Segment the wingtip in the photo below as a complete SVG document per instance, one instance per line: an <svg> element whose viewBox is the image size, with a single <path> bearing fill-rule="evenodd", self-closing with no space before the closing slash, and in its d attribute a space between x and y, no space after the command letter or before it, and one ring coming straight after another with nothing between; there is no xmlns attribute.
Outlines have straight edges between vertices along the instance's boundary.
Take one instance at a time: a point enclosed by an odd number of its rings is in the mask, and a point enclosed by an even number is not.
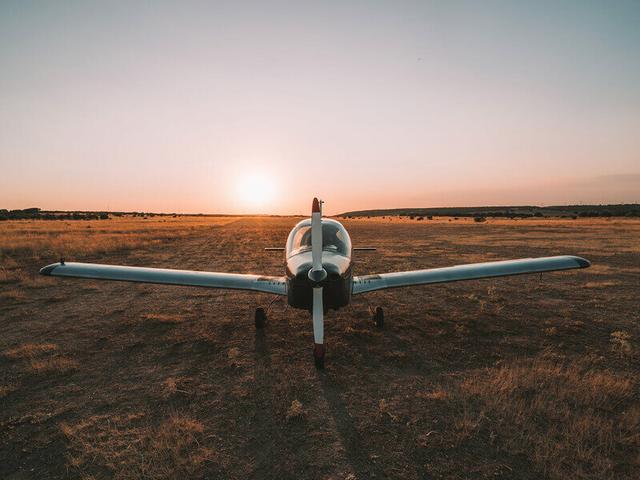
<svg viewBox="0 0 640 480"><path fill-rule="evenodd" d="M319 213L320 211L320 206L318 198L314 198L313 200L312 207L312 213Z"/></svg>
<svg viewBox="0 0 640 480"><path fill-rule="evenodd" d="M46 266L40 269L39 273L42 275L48 276L52 275L53 270L62 264L58 263L55 263Z"/></svg>
<svg viewBox="0 0 640 480"><path fill-rule="evenodd" d="M575 256L574 258L579 265L579 268L587 268L591 266L591 262L584 258Z"/></svg>

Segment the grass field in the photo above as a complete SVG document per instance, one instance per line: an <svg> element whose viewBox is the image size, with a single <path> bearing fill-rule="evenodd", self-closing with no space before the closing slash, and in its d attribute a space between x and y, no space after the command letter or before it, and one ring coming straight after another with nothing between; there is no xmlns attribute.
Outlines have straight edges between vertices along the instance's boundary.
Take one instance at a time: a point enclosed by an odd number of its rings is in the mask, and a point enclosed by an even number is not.
<svg viewBox="0 0 640 480"><path fill-rule="evenodd" d="M67 260L244 273L283 274L283 258L279 252L263 252L263 246L282 246L296 218L156 217L147 219L127 217L100 221L0 221L0 479L60 478L198 478L359 479L378 478L633 479L640 470L640 326L640 220L580 219L490 220L484 223L443 218L423 222L384 218L345 220L355 245L379 247L377 252L357 253L356 274L445 266L479 261L573 253L591 259L593 266L586 270L390 290L357 296L350 307L326 315L327 369L320 373L313 368L311 323L308 314L276 300L270 308L268 328L256 334L252 310L274 300L268 294L40 277L37 269L65 255ZM385 330L377 330L370 320L371 307L385 307Z"/></svg>

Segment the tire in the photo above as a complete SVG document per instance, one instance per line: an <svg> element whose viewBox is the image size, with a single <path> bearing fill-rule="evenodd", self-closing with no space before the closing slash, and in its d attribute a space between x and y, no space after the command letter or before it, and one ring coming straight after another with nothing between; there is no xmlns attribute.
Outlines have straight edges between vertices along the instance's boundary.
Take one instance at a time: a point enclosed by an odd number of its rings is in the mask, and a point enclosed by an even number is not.
<svg viewBox="0 0 640 480"><path fill-rule="evenodd" d="M256 329L263 329L266 325L267 320L267 316L265 311L264 308L260 307L255 309L255 325Z"/></svg>
<svg viewBox="0 0 640 480"><path fill-rule="evenodd" d="M374 316L373 317L375 323L377 328L382 329L384 326L384 312L382 308L380 307L376 307Z"/></svg>

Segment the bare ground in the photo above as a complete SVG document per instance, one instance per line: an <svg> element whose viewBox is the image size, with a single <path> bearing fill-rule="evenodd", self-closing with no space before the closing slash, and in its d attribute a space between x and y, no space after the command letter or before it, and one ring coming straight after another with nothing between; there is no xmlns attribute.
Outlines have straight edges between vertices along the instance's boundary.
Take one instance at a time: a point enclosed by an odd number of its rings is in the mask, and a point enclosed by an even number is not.
<svg viewBox="0 0 640 480"><path fill-rule="evenodd" d="M69 260L232 272L280 274L284 264L280 254L261 250L264 246L281 246L296 218L179 218L175 219L125 219L85 222L10 221L0 223L0 478L346 478L518 478L636 478L640 463L639 317L640 265L640 222L632 220L498 220L478 225L469 220L400 221L396 218L346 221L355 245L376 245L379 251L357 254L356 273L371 273L532 256L578 254L594 262L588 270L392 290L354 297L352 306L326 316L327 368L323 373L313 369L309 315L276 300L270 307L268 328L257 334L253 326L253 308L272 302L270 295L178 287L45 278L37 276L38 269L64 253ZM385 330L378 331L370 320L370 307L385 307Z"/></svg>

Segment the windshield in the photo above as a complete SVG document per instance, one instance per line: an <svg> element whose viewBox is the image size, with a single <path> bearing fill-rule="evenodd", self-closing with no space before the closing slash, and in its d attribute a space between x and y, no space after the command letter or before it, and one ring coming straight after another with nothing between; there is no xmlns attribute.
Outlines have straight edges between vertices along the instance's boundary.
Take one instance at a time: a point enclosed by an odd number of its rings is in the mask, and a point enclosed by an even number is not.
<svg viewBox="0 0 640 480"><path fill-rule="evenodd" d="M342 225L337 222L328 222L323 220L322 227L323 235L323 250L340 254L346 256L350 256L351 248L351 243L348 234ZM311 226L309 221L297 225L291 233L289 239L287 246L288 255L293 255L311 249Z"/></svg>

